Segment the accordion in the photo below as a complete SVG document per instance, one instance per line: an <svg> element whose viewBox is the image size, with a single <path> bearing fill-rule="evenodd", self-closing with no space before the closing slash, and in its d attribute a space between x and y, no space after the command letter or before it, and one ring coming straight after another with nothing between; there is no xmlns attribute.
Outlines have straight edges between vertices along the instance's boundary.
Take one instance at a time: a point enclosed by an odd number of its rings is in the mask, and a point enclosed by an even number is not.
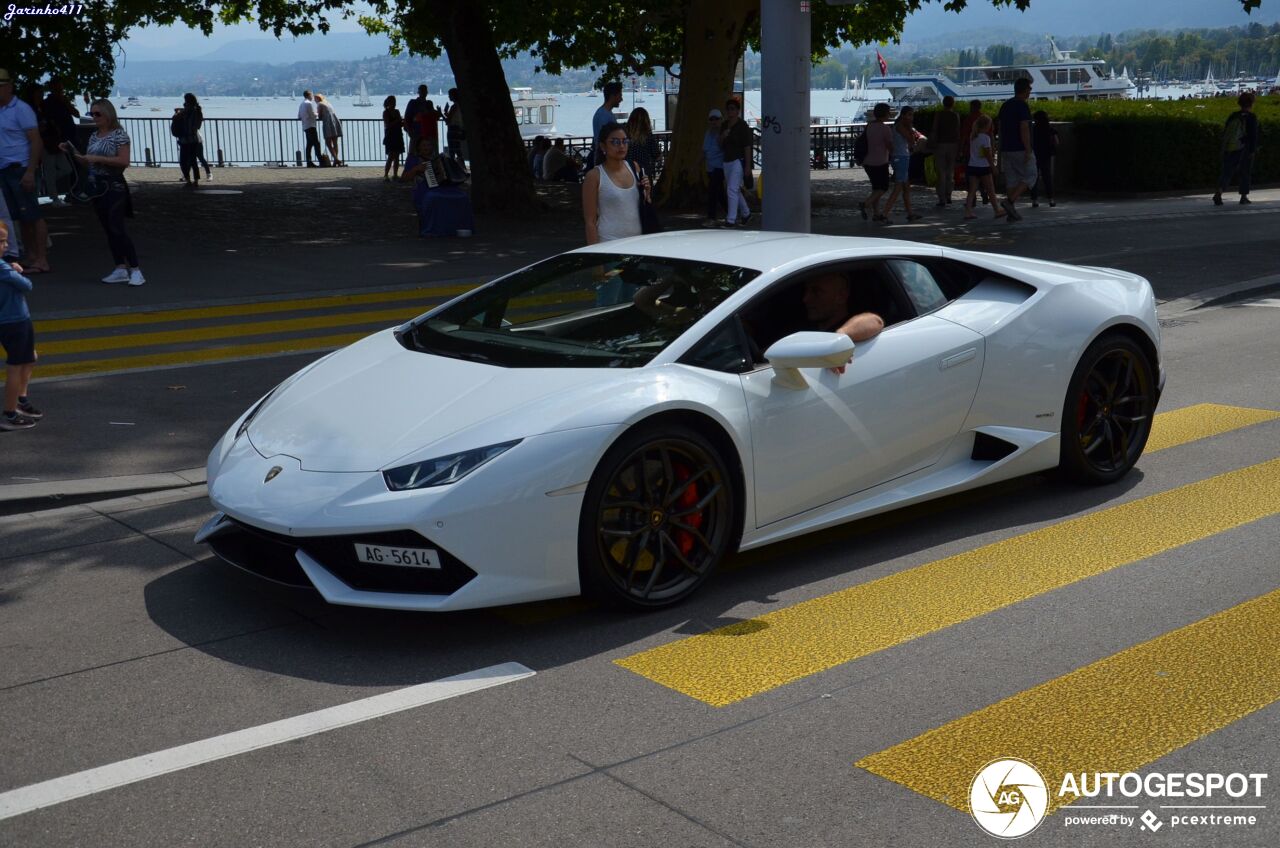
<svg viewBox="0 0 1280 848"><path fill-rule="evenodd" d="M458 161L450 157L437 154L432 156L428 161L422 177L429 188L433 188L463 184L469 176L465 169Z"/></svg>

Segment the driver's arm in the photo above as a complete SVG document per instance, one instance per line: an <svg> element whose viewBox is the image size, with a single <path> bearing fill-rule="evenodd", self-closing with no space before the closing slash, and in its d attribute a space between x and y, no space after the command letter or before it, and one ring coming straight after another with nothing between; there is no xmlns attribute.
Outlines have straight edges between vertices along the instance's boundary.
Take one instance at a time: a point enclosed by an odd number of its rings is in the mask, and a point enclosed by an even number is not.
<svg viewBox="0 0 1280 848"><path fill-rule="evenodd" d="M884 329L884 321L878 314L870 312L864 312L852 316L835 331L850 337L854 342L860 342L872 339Z"/></svg>

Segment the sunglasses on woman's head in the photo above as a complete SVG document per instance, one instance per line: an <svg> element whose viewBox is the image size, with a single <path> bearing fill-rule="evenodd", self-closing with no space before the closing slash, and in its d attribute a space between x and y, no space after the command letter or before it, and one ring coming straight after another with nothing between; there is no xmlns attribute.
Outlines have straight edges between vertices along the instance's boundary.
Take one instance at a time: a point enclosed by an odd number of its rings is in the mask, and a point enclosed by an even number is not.
<svg viewBox="0 0 1280 848"><path fill-rule="evenodd" d="M609 144L615 147L620 147L629 146L630 140L626 138L611 138L607 140Z"/></svg>

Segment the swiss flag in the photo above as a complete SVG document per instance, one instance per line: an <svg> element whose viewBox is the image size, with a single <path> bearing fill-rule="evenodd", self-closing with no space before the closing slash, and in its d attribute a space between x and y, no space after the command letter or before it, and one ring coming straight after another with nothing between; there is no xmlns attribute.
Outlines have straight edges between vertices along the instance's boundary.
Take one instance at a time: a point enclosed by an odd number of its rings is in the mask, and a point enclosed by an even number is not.
<svg viewBox="0 0 1280 848"><path fill-rule="evenodd" d="M887 62L877 48L877 59L880 71L882 76L887 75Z"/></svg>

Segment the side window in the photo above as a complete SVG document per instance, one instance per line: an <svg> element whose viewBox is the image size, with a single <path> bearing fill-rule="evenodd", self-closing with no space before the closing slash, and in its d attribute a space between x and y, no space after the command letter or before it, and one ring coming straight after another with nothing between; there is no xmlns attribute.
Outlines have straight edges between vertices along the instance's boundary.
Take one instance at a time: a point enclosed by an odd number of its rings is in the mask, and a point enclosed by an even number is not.
<svg viewBox="0 0 1280 848"><path fill-rule="evenodd" d="M720 327L712 332L700 343L681 359L684 364L729 373L742 373L751 369L752 363L737 317L726 322Z"/></svg>
<svg viewBox="0 0 1280 848"><path fill-rule="evenodd" d="M911 260L893 259L887 263L901 281L918 315L922 315L944 305L948 299L942 288L929 269L920 263Z"/></svg>

